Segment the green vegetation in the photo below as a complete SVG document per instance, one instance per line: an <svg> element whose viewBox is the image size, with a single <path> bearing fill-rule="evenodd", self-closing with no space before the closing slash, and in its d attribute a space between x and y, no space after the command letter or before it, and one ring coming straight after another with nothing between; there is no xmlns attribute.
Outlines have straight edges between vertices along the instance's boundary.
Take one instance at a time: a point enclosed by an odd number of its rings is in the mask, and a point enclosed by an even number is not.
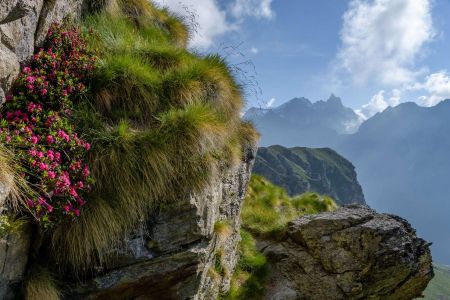
<svg viewBox="0 0 450 300"><path fill-rule="evenodd" d="M242 212L242 217L243 227L258 236L265 237L276 236L284 230L287 223L292 220L304 214L311 214L326 211L331 211L336 209L336 204L331 198L313 193L307 193L294 197L289 197L284 189L274 185L264 178L257 175L253 175L248 189Z"/></svg>
<svg viewBox="0 0 450 300"><path fill-rule="evenodd" d="M444 266L434 265L435 276L429 284L427 288L424 293L425 299L430 300L445 300L450 299L450 266Z"/></svg>
<svg viewBox="0 0 450 300"><path fill-rule="evenodd" d="M346 159L331 149L327 148L320 148L316 149L299 147L291 148L276 145L268 147L259 147L258 152L253 170L254 173L265 177L273 183L286 189L287 193L291 196L295 196L310 191L330 196L339 204L364 203L364 197L362 189L357 180L357 175L351 162Z"/></svg>
<svg viewBox="0 0 450 300"><path fill-rule="evenodd" d="M264 292L264 283L267 277L268 270L266 257L257 250L256 245L256 241L250 233L244 230L241 230L241 241L239 245L239 250L240 260L236 270L232 278L230 290L227 295L222 297L223 300L254 300L261 299Z"/></svg>
<svg viewBox="0 0 450 300"><path fill-rule="evenodd" d="M225 60L215 54L203 57L185 50L189 32L181 19L167 11L155 8L150 2L143 0L117 0L111 2L106 11L87 17L83 23L84 30L95 33L87 36L89 46L99 57L92 84L92 95L75 107L74 117L77 129L91 144L90 158L92 175L96 182L81 215L76 221L57 228L52 237L54 257L60 265L79 271L87 271L91 267L108 259L107 253L119 243L124 234L133 229L138 221L146 218L152 209L178 200L181 194L202 189L211 177L241 159L244 145L257 139L257 134L251 125L240 120L240 111L243 106L242 91ZM219 235L227 233L226 226L218 226Z"/></svg>
<svg viewBox="0 0 450 300"><path fill-rule="evenodd" d="M31 189L27 185L21 176L20 176L15 168L16 162L13 157L14 157L9 150L5 149L4 146L0 145L0 181L2 184L1 189L5 189L3 192L9 191L9 195L6 199L6 205L16 211L20 206L24 206L25 199L23 199L24 194L31 193ZM5 203L1 203L2 205Z"/></svg>
<svg viewBox="0 0 450 300"><path fill-rule="evenodd" d="M214 227L214 231L218 237L218 238L222 240L228 238L232 233L232 228L227 220L223 220L215 223Z"/></svg>
<svg viewBox="0 0 450 300"><path fill-rule="evenodd" d="M27 219L13 215L0 215L0 238L4 238L7 234L16 232L21 231L19 230L28 223Z"/></svg>
<svg viewBox="0 0 450 300"><path fill-rule="evenodd" d="M62 297L57 285L56 281L52 275L49 271L40 267L35 267L31 272L26 281L24 290L25 296L25 300L35 300L39 299L54 300L58 300Z"/></svg>
<svg viewBox="0 0 450 300"><path fill-rule="evenodd" d="M282 236L281 234L285 229L288 222L302 215L311 214L334 210L338 207L331 198L313 193L308 193L295 197L289 197L284 189L274 185L264 178L257 175L253 175L248 188L241 215L242 221L242 226L246 228L241 230L241 240L239 247L240 260L232 278L230 291L225 295L221 299L232 300L253 300L262 299L265 290L264 288L266 280L270 271L270 266L268 266L266 257L257 249L257 243L255 237L259 239L273 239Z"/></svg>

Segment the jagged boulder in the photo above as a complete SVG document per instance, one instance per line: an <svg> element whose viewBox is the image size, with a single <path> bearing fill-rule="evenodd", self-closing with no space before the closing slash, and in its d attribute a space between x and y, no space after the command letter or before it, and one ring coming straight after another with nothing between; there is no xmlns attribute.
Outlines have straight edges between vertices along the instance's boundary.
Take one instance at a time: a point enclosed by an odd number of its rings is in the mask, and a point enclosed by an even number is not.
<svg viewBox="0 0 450 300"><path fill-rule="evenodd" d="M432 261L429 244L417 236L415 231L407 221L397 216L379 213L359 204L341 208L335 212L303 217L289 223L286 235L281 242L267 245L264 250L270 262L271 270L266 299L384 299L412 299L420 296L433 276Z"/></svg>

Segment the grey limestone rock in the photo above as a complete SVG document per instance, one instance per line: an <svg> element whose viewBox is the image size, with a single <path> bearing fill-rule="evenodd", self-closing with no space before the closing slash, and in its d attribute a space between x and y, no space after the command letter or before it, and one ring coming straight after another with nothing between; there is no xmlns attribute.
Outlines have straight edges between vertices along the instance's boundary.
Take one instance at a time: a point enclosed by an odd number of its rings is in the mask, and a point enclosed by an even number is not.
<svg viewBox="0 0 450 300"><path fill-rule="evenodd" d="M264 250L272 266L266 299L396 299L401 300L419 297L433 276L432 261L429 244L417 236L415 231L406 220L396 216L378 213L366 206L352 205L330 213L302 217L290 223L285 237L282 242L268 245Z"/></svg>

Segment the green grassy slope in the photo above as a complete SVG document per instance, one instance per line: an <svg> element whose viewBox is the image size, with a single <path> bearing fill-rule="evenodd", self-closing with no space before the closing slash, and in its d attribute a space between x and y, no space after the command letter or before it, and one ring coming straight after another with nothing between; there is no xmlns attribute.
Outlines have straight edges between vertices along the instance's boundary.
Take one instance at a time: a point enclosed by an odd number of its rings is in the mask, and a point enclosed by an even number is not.
<svg viewBox="0 0 450 300"><path fill-rule="evenodd" d="M265 148L263 147L259 149L253 172L263 176L275 184L285 188L289 195L295 195L310 191L328 195L334 199L340 204L357 203L364 203L364 197L362 189L357 180L356 173L352 164L347 160L334 151L328 148L317 149L297 147L295 148L287 148L280 146L272 146Z"/></svg>
<svg viewBox="0 0 450 300"><path fill-rule="evenodd" d="M430 300L450 300L450 266L445 266L435 265L434 267L435 275L434 279L430 282L427 288L424 293L425 299Z"/></svg>

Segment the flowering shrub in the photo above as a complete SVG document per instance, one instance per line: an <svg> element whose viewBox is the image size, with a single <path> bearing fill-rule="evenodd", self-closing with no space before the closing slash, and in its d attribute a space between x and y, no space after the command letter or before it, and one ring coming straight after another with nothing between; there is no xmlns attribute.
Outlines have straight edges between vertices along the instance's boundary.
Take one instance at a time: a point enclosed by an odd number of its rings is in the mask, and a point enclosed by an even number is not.
<svg viewBox="0 0 450 300"><path fill-rule="evenodd" d="M10 94L6 96L6 102L1 109L0 120L0 141L11 147L19 160L22 174L34 192L27 196L27 206L36 218L46 227L67 219L79 216L81 207L85 204L84 194L91 189L92 181L86 159L90 144L77 135L71 122L71 114L74 104L87 90L86 84L95 65L95 57L88 50L78 30L72 28L68 30L57 24L53 24L49 30L46 43L24 66Z"/></svg>

